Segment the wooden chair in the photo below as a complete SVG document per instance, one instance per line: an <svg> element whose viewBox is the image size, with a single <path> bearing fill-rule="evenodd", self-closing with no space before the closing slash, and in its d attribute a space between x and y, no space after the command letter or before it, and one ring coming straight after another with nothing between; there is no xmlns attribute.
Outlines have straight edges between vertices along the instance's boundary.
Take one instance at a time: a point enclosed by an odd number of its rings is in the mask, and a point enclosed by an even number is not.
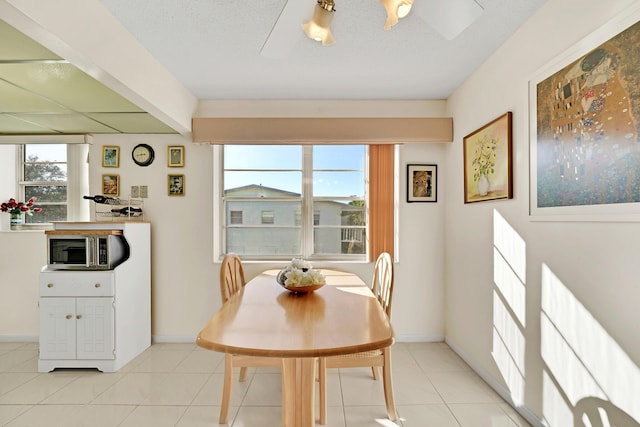
<svg viewBox="0 0 640 427"><path fill-rule="evenodd" d="M230 404L234 372L234 368L240 367L239 381L242 382L246 381L248 367L281 367L282 363L281 359L275 358L265 358L230 354L226 352L225 357L225 365L223 391L219 419L219 424L227 424L228 412ZM243 266L240 258L235 254L229 252L223 259L220 271L220 288L222 303L226 303L229 299L239 292L246 283Z"/></svg>
<svg viewBox="0 0 640 427"><path fill-rule="evenodd" d="M391 375L390 348L386 349L377 350L337 356L333 356L319 359L319 397L320 401L319 408L320 412L319 419L319 424L326 424L327 405L326 386L328 368L371 367L374 379L378 380L379 374L378 368L382 367L385 399L388 414L397 414L391 388ZM390 254L384 252L378 258L375 264L372 285L372 291L390 320L394 281L393 264Z"/></svg>

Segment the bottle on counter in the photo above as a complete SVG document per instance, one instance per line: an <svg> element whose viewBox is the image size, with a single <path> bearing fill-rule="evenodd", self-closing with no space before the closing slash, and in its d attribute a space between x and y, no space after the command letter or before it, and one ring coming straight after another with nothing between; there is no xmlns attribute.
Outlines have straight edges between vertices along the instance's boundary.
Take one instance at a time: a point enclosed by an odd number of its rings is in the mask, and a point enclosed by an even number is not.
<svg viewBox="0 0 640 427"><path fill-rule="evenodd" d="M112 197L99 195L94 195L96 196L83 196L84 199L92 200L97 203L104 204L121 204L120 200L121 199Z"/></svg>

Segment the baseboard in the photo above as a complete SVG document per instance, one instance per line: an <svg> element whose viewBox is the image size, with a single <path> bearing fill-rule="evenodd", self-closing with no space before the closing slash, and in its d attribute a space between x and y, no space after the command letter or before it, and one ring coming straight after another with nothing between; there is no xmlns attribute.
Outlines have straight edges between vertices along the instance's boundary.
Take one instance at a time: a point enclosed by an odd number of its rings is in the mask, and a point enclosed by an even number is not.
<svg viewBox="0 0 640 427"><path fill-rule="evenodd" d="M152 335L152 343L195 343L196 339L196 335Z"/></svg>
<svg viewBox="0 0 640 427"><path fill-rule="evenodd" d="M469 365L472 369L475 372L516 411L534 427L548 427L548 425L537 417L534 412L530 410L527 406L516 406L508 389L494 377L485 370L472 358L459 347L454 341L447 337L445 337L445 341L449 347Z"/></svg>
<svg viewBox="0 0 640 427"><path fill-rule="evenodd" d="M40 341L38 336L34 336L12 335L0 335L0 342L36 342Z"/></svg>
<svg viewBox="0 0 640 427"><path fill-rule="evenodd" d="M436 335L417 335L404 334L395 336L396 342L441 342L445 340L444 335L434 334Z"/></svg>

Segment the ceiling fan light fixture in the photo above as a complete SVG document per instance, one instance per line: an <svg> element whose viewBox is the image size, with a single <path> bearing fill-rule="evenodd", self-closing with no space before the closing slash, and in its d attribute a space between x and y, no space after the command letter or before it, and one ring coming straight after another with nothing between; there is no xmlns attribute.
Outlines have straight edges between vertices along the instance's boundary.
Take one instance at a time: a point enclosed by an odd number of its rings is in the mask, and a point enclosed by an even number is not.
<svg viewBox="0 0 640 427"><path fill-rule="evenodd" d="M399 18L403 18L407 16L411 10L412 6L414 0L380 0L387 12L387 19L384 26L384 30L388 30L398 22Z"/></svg>
<svg viewBox="0 0 640 427"><path fill-rule="evenodd" d="M335 4L333 0L318 0L318 1L315 7L313 17L302 25L302 27L305 33L310 39L321 42L324 47L336 43L331 31L330 25L335 11Z"/></svg>

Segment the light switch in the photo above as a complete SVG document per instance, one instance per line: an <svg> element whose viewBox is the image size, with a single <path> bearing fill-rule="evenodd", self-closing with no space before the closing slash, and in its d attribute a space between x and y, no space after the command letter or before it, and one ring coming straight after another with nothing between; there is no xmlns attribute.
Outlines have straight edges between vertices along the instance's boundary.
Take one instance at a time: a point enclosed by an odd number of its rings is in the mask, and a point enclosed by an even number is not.
<svg viewBox="0 0 640 427"><path fill-rule="evenodd" d="M130 191L131 197L136 198L140 197L139 192L139 186L131 186L131 193Z"/></svg>
<svg viewBox="0 0 640 427"><path fill-rule="evenodd" d="M140 197L143 198L148 198L148 186L144 185L145 186L140 186Z"/></svg>

